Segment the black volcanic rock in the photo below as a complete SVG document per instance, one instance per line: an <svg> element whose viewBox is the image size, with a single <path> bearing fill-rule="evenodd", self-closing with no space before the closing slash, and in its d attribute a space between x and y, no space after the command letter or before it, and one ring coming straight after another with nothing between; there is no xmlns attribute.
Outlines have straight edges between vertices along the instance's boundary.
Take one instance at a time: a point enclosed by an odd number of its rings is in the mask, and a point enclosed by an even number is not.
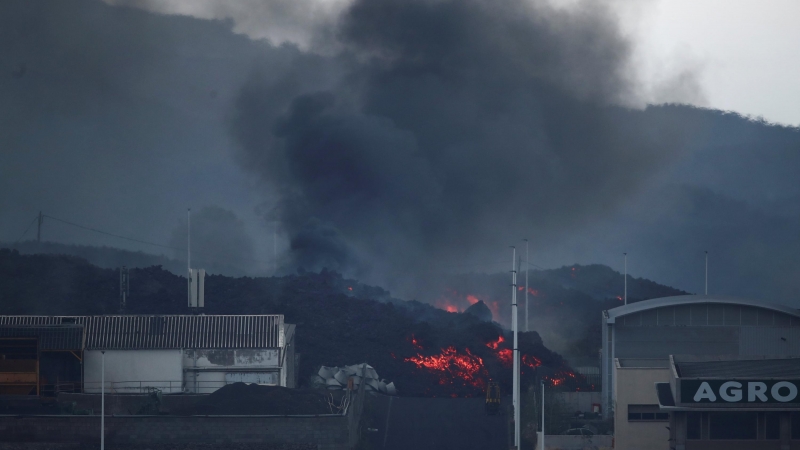
<svg viewBox="0 0 800 450"><path fill-rule="evenodd" d="M470 314L481 320L486 322L490 322L494 319L491 311L487 305L480 299L478 302L474 304L467 308L464 312L466 314Z"/></svg>

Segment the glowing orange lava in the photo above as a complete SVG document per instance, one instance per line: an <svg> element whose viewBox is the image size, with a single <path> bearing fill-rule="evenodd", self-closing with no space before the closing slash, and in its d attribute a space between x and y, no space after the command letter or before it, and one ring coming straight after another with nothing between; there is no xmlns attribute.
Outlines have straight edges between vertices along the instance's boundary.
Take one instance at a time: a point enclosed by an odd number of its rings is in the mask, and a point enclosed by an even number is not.
<svg viewBox="0 0 800 450"><path fill-rule="evenodd" d="M419 342L419 341L412 333L410 340L415 349L422 350L423 348Z"/></svg>
<svg viewBox="0 0 800 450"><path fill-rule="evenodd" d="M541 360L534 356L530 355L523 355L522 358L522 364L528 366L532 368L534 368L538 367L542 365Z"/></svg>
<svg viewBox="0 0 800 450"><path fill-rule="evenodd" d="M498 358L503 365L510 368L513 364L513 351L510 349L502 349L497 352Z"/></svg>
<svg viewBox="0 0 800 450"><path fill-rule="evenodd" d="M413 363L419 368L424 368L434 372L438 373L440 384L453 384L453 379L461 379L467 384L476 387L481 388L485 385L486 371L483 366L483 360L478 356L472 354L469 349L465 349L465 353L459 353L454 346L450 346L437 355L432 355L428 356L418 355L409 358L405 358L404 361Z"/></svg>
<svg viewBox="0 0 800 450"><path fill-rule="evenodd" d="M499 345L500 344L505 341L504 337L501 335L500 337L499 335L497 341L493 341L486 344L487 346L488 347L496 351Z"/></svg>

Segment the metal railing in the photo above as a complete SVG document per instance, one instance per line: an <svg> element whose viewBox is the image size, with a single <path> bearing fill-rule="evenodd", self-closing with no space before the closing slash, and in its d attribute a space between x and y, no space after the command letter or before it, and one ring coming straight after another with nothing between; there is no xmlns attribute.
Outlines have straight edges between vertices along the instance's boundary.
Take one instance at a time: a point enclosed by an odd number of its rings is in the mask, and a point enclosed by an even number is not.
<svg viewBox="0 0 800 450"><path fill-rule="evenodd" d="M46 384L40 385L40 396L53 397L57 396L58 392L75 393L81 393L81 384L78 382L60 382L53 384Z"/></svg>
<svg viewBox="0 0 800 450"><path fill-rule="evenodd" d="M107 394L140 394L153 392L155 390L159 391L165 394L176 393L193 393L204 394L211 393L229 384L225 381L184 381L172 380L160 381L106 381L104 386ZM83 384L83 392L88 393L101 393L101 381L85 381Z"/></svg>

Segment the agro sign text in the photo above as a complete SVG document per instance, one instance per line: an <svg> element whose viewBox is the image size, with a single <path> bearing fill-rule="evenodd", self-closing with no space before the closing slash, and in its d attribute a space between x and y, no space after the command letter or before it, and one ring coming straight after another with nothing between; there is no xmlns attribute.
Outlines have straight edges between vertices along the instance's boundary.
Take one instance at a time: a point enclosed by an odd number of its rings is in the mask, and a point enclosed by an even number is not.
<svg viewBox="0 0 800 450"><path fill-rule="evenodd" d="M720 380L681 380L681 403L800 403L798 395L800 384L800 380Z"/></svg>

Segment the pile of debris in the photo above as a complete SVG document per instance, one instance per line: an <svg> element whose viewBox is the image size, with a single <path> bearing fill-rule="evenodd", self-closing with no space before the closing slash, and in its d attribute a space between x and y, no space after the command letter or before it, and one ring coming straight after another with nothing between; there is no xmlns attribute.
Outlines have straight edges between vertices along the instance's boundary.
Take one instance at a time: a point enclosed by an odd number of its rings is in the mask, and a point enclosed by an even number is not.
<svg viewBox="0 0 800 450"><path fill-rule="evenodd" d="M312 386L319 387L324 387L330 390L340 390L348 387L354 390L358 388L363 381L365 391L371 391L378 392L389 395L397 395L397 391L393 382L386 383L386 380L380 379L374 368L365 363L341 367L333 367L323 366L319 369L318 374L312 377Z"/></svg>
<svg viewBox="0 0 800 450"><path fill-rule="evenodd" d="M227 385L207 396L203 396L197 404L183 410L177 410L172 413L184 415L309 415L328 414L332 413L324 393L305 389L293 389L277 386L271 386L243 383L239 382Z"/></svg>

